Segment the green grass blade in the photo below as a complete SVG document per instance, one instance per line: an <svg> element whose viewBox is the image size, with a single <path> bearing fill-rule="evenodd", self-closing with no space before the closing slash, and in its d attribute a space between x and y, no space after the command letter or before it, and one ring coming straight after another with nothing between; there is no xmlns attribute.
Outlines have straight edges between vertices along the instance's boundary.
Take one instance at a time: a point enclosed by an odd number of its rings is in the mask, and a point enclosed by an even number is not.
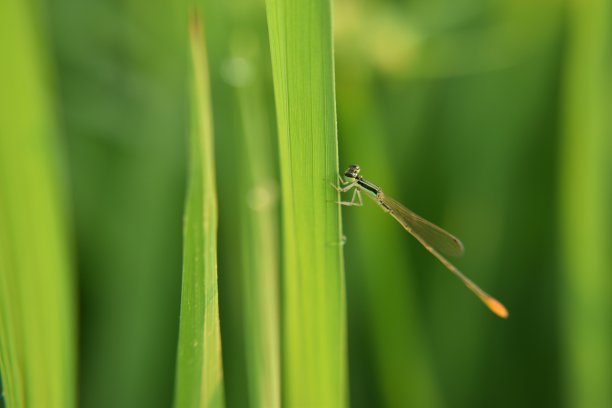
<svg viewBox="0 0 612 408"><path fill-rule="evenodd" d="M0 46L2 62L0 66L0 114L2 118L0 122L0 366L5 400L8 407L71 407L75 405L75 318L73 288L66 227L66 217L58 171L57 150L54 138L56 134L47 68L47 59L38 34L39 24L30 3L10 0L0 5Z"/></svg>
<svg viewBox="0 0 612 408"><path fill-rule="evenodd" d="M201 20L195 13L190 23L190 38L193 62L193 111L190 150L190 170L185 214L183 283L182 290L175 402L175 407L224 407L224 401L217 277L217 200L215 180L213 133L209 78L203 30Z"/></svg>
<svg viewBox="0 0 612 408"><path fill-rule="evenodd" d="M610 51L612 47L612 7L605 1L569 2L569 45L564 82L565 94L564 137L561 160L561 222L564 274L564 322L567 371L566 384L569 406L579 407L612 406L612 389L608 381L612 376L612 353L610 347L612 343L612 302L609 291L612 284L610 269L612 259L609 246L612 241L610 209L612 205L612 165L610 160L612 123L610 116L612 82L610 78Z"/></svg>
<svg viewBox="0 0 612 408"><path fill-rule="evenodd" d="M377 388L383 398L378 404L393 407L434 407L442 405L441 393L437 383L423 325L419 322L417 304L417 289L412 277L405 245L407 241L405 233L372 202L366 201L363 208L347 208L345 214L345 230L350 229L350 236L346 246L349 287L362 295L352 292L350 299L357 303L349 306L364 311L354 313L360 317L351 320L351 332L360 328L368 333L368 339L365 343L370 345L373 355L373 362L361 381L364 385L355 390L355 383L351 382L351 394L362 392L374 394ZM357 92L349 83L338 81L338 96L339 112L344 128L342 134L346 143L343 153L348 160L360 163L365 174L376 174L375 181L382 184L387 193L399 190L388 158L391 156L385 136L384 120L374 104L376 99L371 77L365 76L361 82L363 86ZM352 359L362 358L366 351L356 338L350 337L349 346ZM345 65L343 73L352 68ZM355 138L361 143L349 143Z"/></svg>
<svg viewBox="0 0 612 408"><path fill-rule="evenodd" d="M280 376L279 294L278 289L279 258L278 189L273 165L275 152L267 116L261 75L252 75L250 80L237 85L237 95L242 123L244 158L240 181L241 234L243 257L244 335L249 402L252 408L280 408L281 389ZM254 31L237 37L233 47L234 61L246 63L256 73L261 72L259 46Z"/></svg>
<svg viewBox="0 0 612 408"><path fill-rule="evenodd" d="M340 226L340 209L336 203L338 195L328 184L335 181L338 169L330 5L327 0L266 0L279 135L281 186L282 193L284 265L283 270L283 327L282 331L283 353L283 403L288 406L343 407L347 402L345 292Z"/></svg>
<svg viewBox="0 0 612 408"><path fill-rule="evenodd" d="M78 335L79 351L78 406L91 408L122 407L169 407L173 399L178 331L177 311L180 300L180 268L182 256L182 223L184 208L186 133L188 126L186 72L188 65L188 43L185 39L187 2L144 2L140 0L109 2L96 0L76 7L72 0L49 0L42 9L50 27L51 50L57 65L57 95L62 107L58 111L65 134L69 166L79 273L81 325Z"/></svg>

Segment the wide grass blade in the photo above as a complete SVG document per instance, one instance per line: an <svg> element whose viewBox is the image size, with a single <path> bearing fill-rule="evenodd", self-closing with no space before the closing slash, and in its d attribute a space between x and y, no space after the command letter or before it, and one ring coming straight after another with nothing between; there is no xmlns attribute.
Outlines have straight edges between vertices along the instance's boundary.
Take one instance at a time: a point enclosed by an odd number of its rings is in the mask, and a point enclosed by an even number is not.
<svg viewBox="0 0 612 408"><path fill-rule="evenodd" d="M184 226L184 257L180 323L175 402L175 407L224 407L224 399L217 280L217 222L218 216L215 177L213 133L209 78L202 22L198 14L193 13L189 28L193 65L193 102L190 150L190 168Z"/></svg>
<svg viewBox="0 0 612 408"><path fill-rule="evenodd" d="M338 195L328 184L335 181L338 169L330 3L326 0L266 0L279 135L284 259L282 280L283 284L282 354L283 405L291 406L343 407L347 402L345 294L339 207L336 203Z"/></svg>
<svg viewBox="0 0 612 408"><path fill-rule="evenodd" d="M569 406L579 407L612 406L612 388L609 383L612 376L612 299L609 292L612 287L610 245L612 240L610 208L612 208L612 163L609 156L612 151L612 123L610 116L612 82L610 78L610 61L612 46L612 8L607 1L569 2L569 44L564 81L565 95L563 119L565 127L561 161L561 223L564 275L563 303L567 376L565 380Z"/></svg>
<svg viewBox="0 0 612 408"><path fill-rule="evenodd" d="M75 318L73 286L66 226L66 211L58 165L55 122L49 81L48 62L39 33L40 26L30 2L7 0L0 5L0 88L2 92L0 103L0 367L3 385L3 396L8 407L73 407L75 403Z"/></svg>

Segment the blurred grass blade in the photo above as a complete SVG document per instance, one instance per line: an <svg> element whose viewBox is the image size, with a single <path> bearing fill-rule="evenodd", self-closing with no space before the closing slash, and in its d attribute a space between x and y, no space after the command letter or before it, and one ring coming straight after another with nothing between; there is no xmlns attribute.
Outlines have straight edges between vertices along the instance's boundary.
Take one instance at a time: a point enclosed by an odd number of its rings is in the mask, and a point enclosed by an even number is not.
<svg viewBox="0 0 612 408"><path fill-rule="evenodd" d="M237 91L244 141L243 177L239 179L239 187L242 192L240 203L242 214L241 219L244 272L243 283L245 324L244 331L249 403L252 408L280 408L280 355L278 289L279 254L277 188L273 164L275 152L266 112L261 75L250 75L248 80L236 81ZM245 32L245 35L237 36L233 44L234 62L244 64L257 74L261 71L259 44L255 40L255 32Z"/></svg>
<svg viewBox="0 0 612 408"><path fill-rule="evenodd" d="M74 211L75 243L79 271L80 305L78 406L91 408L122 407L169 407L173 399L178 331L177 309L180 301L182 234L181 228L184 210L186 131L189 116L184 114L189 102L187 95L188 44L186 40L187 2L150 2L146 7L138 0L115 2L95 0L77 5L71 0L36 1L50 25L51 52L57 64L57 95L62 104L58 112L64 129Z"/></svg>
<svg viewBox="0 0 612 408"><path fill-rule="evenodd" d="M335 181L338 169L330 5L328 0L266 0L279 136L281 184L282 190L284 263L283 272L283 327L282 331L283 353L283 404L289 406L343 407L347 403L345 286L342 257L340 214L338 195L328 184Z"/></svg>
<svg viewBox="0 0 612 408"><path fill-rule="evenodd" d="M58 177L57 148L55 144L56 127L52 115L53 110L48 79L48 62L38 35L40 26L30 2L8 0L0 4L0 46L2 62L0 66L0 190L0 366L5 401L8 407L73 407L75 403L75 320L73 286L68 247L65 209Z"/></svg>
<svg viewBox="0 0 612 408"><path fill-rule="evenodd" d="M351 272L347 279L352 290L350 299L365 311L351 325L351 332L364 326L373 355L373 362L361 382L367 385L367 392L375 395L376 387L380 390L381 400L377 405L393 407L431 407L442 406L442 399L432 366L431 352L427 346L425 331L418 318L417 295L405 246L406 238L397 226L381 218L380 212L365 208L360 211L348 210L346 224L350 224L351 239L347 244L354 256L347 260L347 269ZM359 82L363 84L357 92L350 83L339 81L338 90L339 115L343 119L345 143L344 156L348 158L360 158L362 168L367 168L368 174L376 174L377 183L384 183L386 191L397 191L389 161L388 139L380 140L385 134L384 120L374 104L376 100L372 76L364 75ZM362 345L350 335L349 348L352 359L362 358L365 352ZM355 390L355 383L351 381L351 395L359 394L363 389ZM363 142L351 143L349 137ZM382 269L385 273L371 273ZM370 135L380 135L376 139Z"/></svg>
<svg viewBox="0 0 612 408"><path fill-rule="evenodd" d="M212 114L207 62L202 21L198 14L193 13L189 28L193 65L193 102L190 153L190 168L184 226L184 260L175 399L175 407L224 407L224 399L217 283L217 202L215 178Z"/></svg>
<svg viewBox="0 0 612 408"><path fill-rule="evenodd" d="M569 406L580 407L612 406L612 388L609 383L612 376L612 301L609 290L612 284L610 269L612 259L609 246L612 239L610 209L612 205L612 162L609 155L612 150L612 125L610 114L612 82L610 78L610 52L612 48L612 8L609 2L600 0L569 3L569 45L566 62L565 81L565 130L561 161L561 219L564 274L564 302L567 367L566 387Z"/></svg>

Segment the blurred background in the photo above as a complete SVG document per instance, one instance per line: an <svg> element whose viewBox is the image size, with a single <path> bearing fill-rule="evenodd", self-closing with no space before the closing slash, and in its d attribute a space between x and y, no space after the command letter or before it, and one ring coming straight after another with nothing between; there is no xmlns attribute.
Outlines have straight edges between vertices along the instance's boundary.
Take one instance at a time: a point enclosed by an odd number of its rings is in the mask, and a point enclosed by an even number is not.
<svg viewBox="0 0 612 408"><path fill-rule="evenodd" d="M456 266L507 306L511 315L506 322L493 315L390 217L368 200L362 208L343 209L348 307L350 400L353 407L607 407L612 406L612 280L610 272L612 177L612 103L612 6L607 1L437 0L333 0L340 169L358 162L364 175L414 211L462 238L467 251ZM78 275L79 329L79 407L168 407L172 401L180 294L182 225L188 120L187 2L29 0L29 14L20 16L33 24L57 130L54 134L68 198L75 269ZM228 407L247 407L241 299L241 256L235 245L240 232L239 205L244 198L237 164L245 154L244 133L257 126L264 145L275 151L274 105L264 3L256 0L206 1L203 5L211 73L220 209L219 279L226 396ZM21 51L17 46L1 51L6 59ZM8 107L11 101L4 94L0 106Z"/></svg>

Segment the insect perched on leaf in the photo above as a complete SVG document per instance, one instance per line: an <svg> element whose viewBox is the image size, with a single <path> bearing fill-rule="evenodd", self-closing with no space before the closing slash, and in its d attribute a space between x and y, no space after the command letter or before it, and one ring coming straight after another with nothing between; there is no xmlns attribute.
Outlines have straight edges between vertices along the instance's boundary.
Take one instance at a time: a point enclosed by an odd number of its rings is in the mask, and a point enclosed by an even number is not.
<svg viewBox="0 0 612 408"><path fill-rule="evenodd" d="M359 175L360 167L354 163L345 171L344 175L352 180L348 181L339 176L342 186L333 186L340 192L347 192L353 188L353 193L351 201L340 201L339 204L349 206L362 206L361 190L365 192L367 196L374 200L382 209L394 218L449 270L456 276L498 316L504 318L508 318L508 312L504 305L484 291L462 273L442 255L459 256L463 254L464 248L460 240L448 232L419 216L392 198L385 196L382 189Z"/></svg>

